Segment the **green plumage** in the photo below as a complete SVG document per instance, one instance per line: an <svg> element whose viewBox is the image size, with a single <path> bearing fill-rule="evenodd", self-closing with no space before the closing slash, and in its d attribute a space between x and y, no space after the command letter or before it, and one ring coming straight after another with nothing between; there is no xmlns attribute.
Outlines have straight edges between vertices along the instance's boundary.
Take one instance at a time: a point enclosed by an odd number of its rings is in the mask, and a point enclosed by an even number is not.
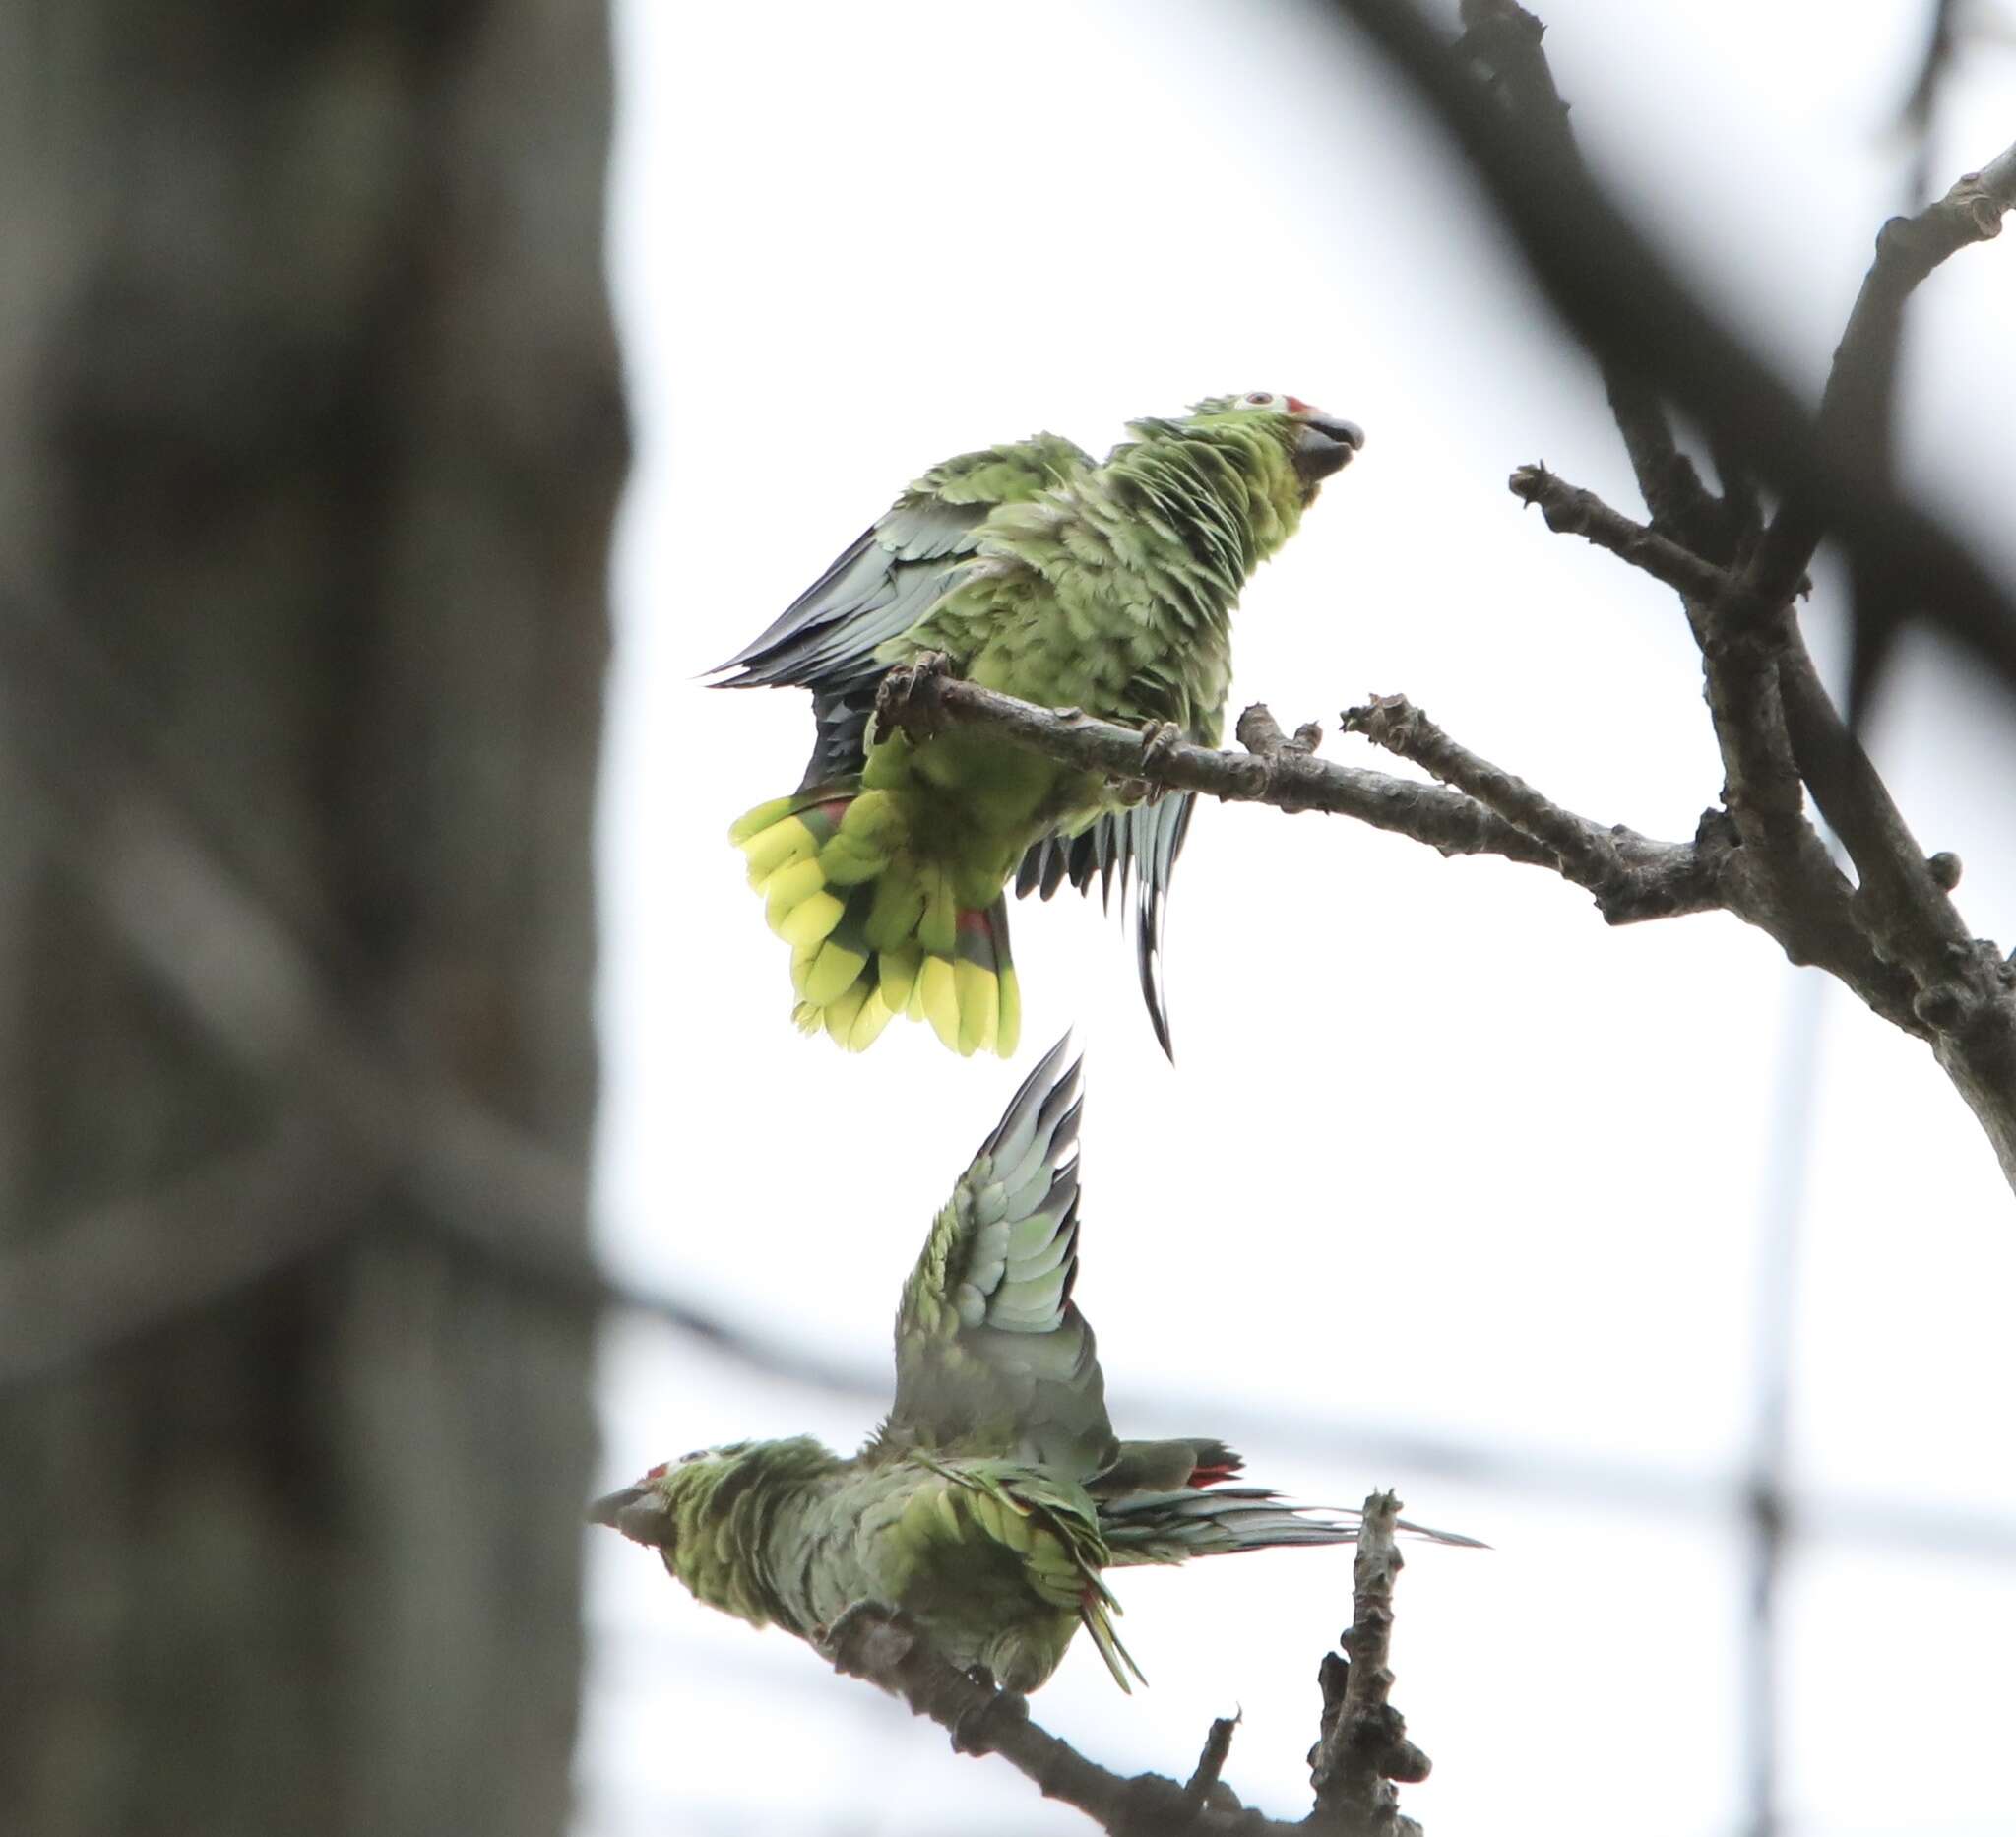
<svg viewBox="0 0 2016 1837"><path fill-rule="evenodd" d="M941 651L960 674L1011 696L1135 726L1167 722L1201 744L1218 743L1230 677L1229 619L1247 576L1292 535L1321 480L1348 461L1362 436L1292 398L1258 393L1206 400L1181 420L1142 419L1102 466L1051 434L961 457L923 475L786 614L730 664L729 687L793 682L813 689L819 740L801 790L749 811L732 829L774 928L792 945L798 1023L859 1050L898 1013L927 1020L954 1050L1013 1052L1020 1024L1003 891L1013 877L1020 892L1139 873L1140 975L1159 1037L1168 1044L1157 960L1161 900L1191 810L1187 793L1139 807L1102 776L1062 767L976 728L955 728L921 741L873 729L874 688L891 665Z"/></svg>
<svg viewBox="0 0 2016 1837"><path fill-rule="evenodd" d="M1238 1457L1210 1437L1123 1443L1111 1431L1092 1330L1069 1298L1077 1269L1079 1071L1059 1045L1025 1084L938 1215L903 1293L896 1328L897 1392L889 1417L856 1457L843 1459L811 1439L741 1443L694 1454L597 1503L594 1517L660 1551L666 1568L700 1600L759 1625L775 1623L814 1641L851 1605L867 1600L910 1613L955 1664L986 1667L1004 1685L1028 1691L1046 1679L1084 1626L1123 1689L1138 1674L1112 1628L1118 1609L1102 1576L1106 1568L1270 1546L1353 1541L1352 1514L1299 1512L1262 1489L1219 1485L1239 1471Z"/></svg>

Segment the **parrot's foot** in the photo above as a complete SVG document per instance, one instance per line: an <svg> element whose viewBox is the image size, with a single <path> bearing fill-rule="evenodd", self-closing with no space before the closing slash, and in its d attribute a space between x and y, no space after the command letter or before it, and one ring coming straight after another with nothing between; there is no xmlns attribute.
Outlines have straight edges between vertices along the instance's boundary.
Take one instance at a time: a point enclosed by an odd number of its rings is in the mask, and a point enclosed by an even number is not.
<svg viewBox="0 0 2016 1837"><path fill-rule="evenodd" d="M1152 786L1158 783L1162 766L1186 739L1183 731L1175 723L1165 721L1151 721L1142 728L1142 770L1140 776Z"/></svg>
<svg viewBox="0 0 2016 1837"><path fill-rule="evenodd" d="M933 702L932 689L936 681L953 674L951 658L943 652L928 652L888 668L876 693L873 727L880 733L899 728L916 741L926 740L949 725Z"/></svg>
<svg viewBox="0 0 2016 1837"><path fill-rule="evenodd" d="M1027 1698L1019 1692L998 1688L986 1667L975 1666L967 1675L974 1682L982 1684L989 1694L959 1713L950 1731L954 1752L978 1756L995 1750L1000 1739L1000 1724L1027 1722L1029 1712Z"/></svg>
<svg viewBox="0 0 2016 1837"><path fill-rule="evenodd" d="M908 1615L869 1598L853 1602L826 1627L814 1629L814 1642L827 1652L837 1669L848 1675L863 1677L890 1688L893 1674L922 1637L921 1630Z"/></svg>

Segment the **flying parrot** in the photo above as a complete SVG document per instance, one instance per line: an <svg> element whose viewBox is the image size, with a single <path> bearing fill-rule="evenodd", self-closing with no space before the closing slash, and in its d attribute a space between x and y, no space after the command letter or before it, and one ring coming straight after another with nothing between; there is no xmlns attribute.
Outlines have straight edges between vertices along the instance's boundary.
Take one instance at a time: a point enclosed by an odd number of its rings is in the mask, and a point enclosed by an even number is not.
<svg viewBox="0 0 2016 1837"><path fill-rule="evenodd" d="M1356 1539L1355 1513L1291 1507L1265 1488L1228 1485L1242 1461L1215 1437L1122 1442L1108 1421L1093 1332L1070 1298L1077 1269L1081 1071L1064 1041L1035 1069L955 1187L904 1287L895 1329L895 1405L858 1454L843 1459L812 1438L738 1442L690 1454L595 1502L589 1516L659 1552L667 1570L702 1602L759 1625L774 1623L816 1643L850 1607L869 1601L911 1615L948 1660L1025 1692L1045 1682L1082 1627L1124 1691L1141 1675L1113 1630L1119 1608L1103 1577L1109 1568L1279 1546L1345 1544ZM1406 1530L1454 1545L1476 1541L1408 1524Z"/></svg>
<svg viewBox="0 0 2016 1837"><path fill-rule="evenodd" d="M812 690L817 741L799 790L751 809L731 827L773 929L789 942L797 1025L859 1051L899 1013L926 1020L953 1050L1014 1052L1020 1026L1003 887L1050 896L1067 876L1080 890L1136 877L1136 946L1141 985L1160 1044L1170 1050L1159 962L1163 900L1192 813L1192 792L1134 802L1103 775L1065 767L968 727L919 741L873 728L876 687L891 666L935 652L974 682L1028 701L1218 744L1230 677L1229 619L1247 576L1291 537L1321 486L1363 444L1360 429L1288 394L1210 397L1179 419L1140 419L1102 465L1054 434L966 454L926 472L755 641L716 669L723 687L791 684Z"/></svg>

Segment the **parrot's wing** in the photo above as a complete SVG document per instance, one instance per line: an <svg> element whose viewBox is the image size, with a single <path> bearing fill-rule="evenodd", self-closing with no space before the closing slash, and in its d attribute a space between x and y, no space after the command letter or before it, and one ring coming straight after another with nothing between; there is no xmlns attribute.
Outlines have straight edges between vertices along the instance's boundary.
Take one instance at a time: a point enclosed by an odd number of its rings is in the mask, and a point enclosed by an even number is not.
<svg viewBox="0 0 2016 1837"><path fill-rule="evenodd" d="M808 787L858 771L877 686L889 665L875 656L879 647L910 630L950 588L976 548L981 525L997 505L1029 498L1092 466L1091 457L1061 437L1041 433L1027 441L983 449L948 460L919 478L753 642L709 673L722 676L719 687L798 685L812 690L817 735L803 785Z"/></svg>
<svg viewBox="0 0 2016 1837"><path fill-rule="evenodd" d="M1037 892L1047 901L1066 880L1083 893L1098 881L1102 901L1109 907L1113 883L1118 879L1124 907L1132 880L1136 952L1140 986L1159 1044L1172 1060L1173 1054L1161 964L1165 904L1173 865L1186 838L1195 801L1195 792L1169 792L1154 801L1102 814L1087 829L1070 838L1053 833L1037 842L1023 856L1014 886L1018 897Z"/></svg>
<svg viewBox="0 0 2016 1837"><path fill-rule="evenodd" d="M905 1287L896 1328L897 1397L881 1438L903 1445L1037 1462L1068 1475L1090 1476L1111 1461L1116 1446L1108 1421L1093 1333L1069 1298L1075 1280L1078 1192L1076 1143L1082 1101L1081 1063L1070 1058L1068 1036L1033 1070L936 1218L921 1255Z"/></svg>

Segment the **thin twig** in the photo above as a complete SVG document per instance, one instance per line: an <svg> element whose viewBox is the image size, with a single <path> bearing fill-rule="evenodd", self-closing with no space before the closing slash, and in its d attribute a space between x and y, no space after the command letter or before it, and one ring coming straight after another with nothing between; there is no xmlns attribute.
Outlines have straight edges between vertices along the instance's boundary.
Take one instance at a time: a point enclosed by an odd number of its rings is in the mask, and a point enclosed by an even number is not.
<svg viewBox="0 0 2016 1837"><path fill-rule="evenodd" d="M1211 1725L1197 1762L1183 1789L1183 1797L1193 1815L1213 1804L1223 1809L1236 1809L1238 1803L1235 1796L1221 1788L1223 1770L1229 1756L1232 1740L1240 1717L1217 1717Z"/></svg>
<svg viewBox="0 0 2016 1837"><path fill-rule="evenodd" d="M1466 32L1455 55L1475 59L1512 114L1528 128L1537 157L1563 169L1574 183L1590 182L1571 125L1569 110L1558 91L1541 46L1544 28L1530 13L1484 0L1465 0L1459 13ZM1595 351L1606 396L1654 527L1702 544L1712 528L1724 522L1722 506L1704 484L1691 460L1679 449L1670 418L1656 389L1642 373L1620 363L1613 352Z"/></svg>
<svg viewBox="0 0 2016 1837"><path fill-rule="evenodd" d="M1911 294L1941 263L1964 248L1999 235L2002 215L2016 205L2016 146L2011 146L1982 171L1965 174L1943 196L1913 216L1892 218L1878 231L1873 258L1835 351L1814 436L1823 444L1859 455L1862 466L1887 472L1888 423L1902 317ZM1824 530L1841 522L1829 512L1825 494L1802 489L1789 496L1772 522L1750 565L1747 580L1757 602L1767 605L1788 602L1810 562Z"/></svg>
<svg viewBox="0 0 2016 1837"><path fill-rule="evenodd" d="M1605 918L1613 923L1726 908L1726 904L1692 845L1654 843L1619 825L1606 828L1564 809L1526 782L1457 743L1405 696L1390 695L1343 712L1343 727L1422 767L1441 782L1470 796L1548 851L1560 875L1594 893Z"/></svg>
<svg viewBox="0 0 2016 1837"><path fill-rule="evenodd" d="M1546 526L1555 533L1579 536L1688 598L1708 602L1732 592L1732 576L1693 550L1612 509L1593 492L1570 484L1539 463L1517 467L1508 479L1509 490L1527 506L1540 509Z"/></svg>

